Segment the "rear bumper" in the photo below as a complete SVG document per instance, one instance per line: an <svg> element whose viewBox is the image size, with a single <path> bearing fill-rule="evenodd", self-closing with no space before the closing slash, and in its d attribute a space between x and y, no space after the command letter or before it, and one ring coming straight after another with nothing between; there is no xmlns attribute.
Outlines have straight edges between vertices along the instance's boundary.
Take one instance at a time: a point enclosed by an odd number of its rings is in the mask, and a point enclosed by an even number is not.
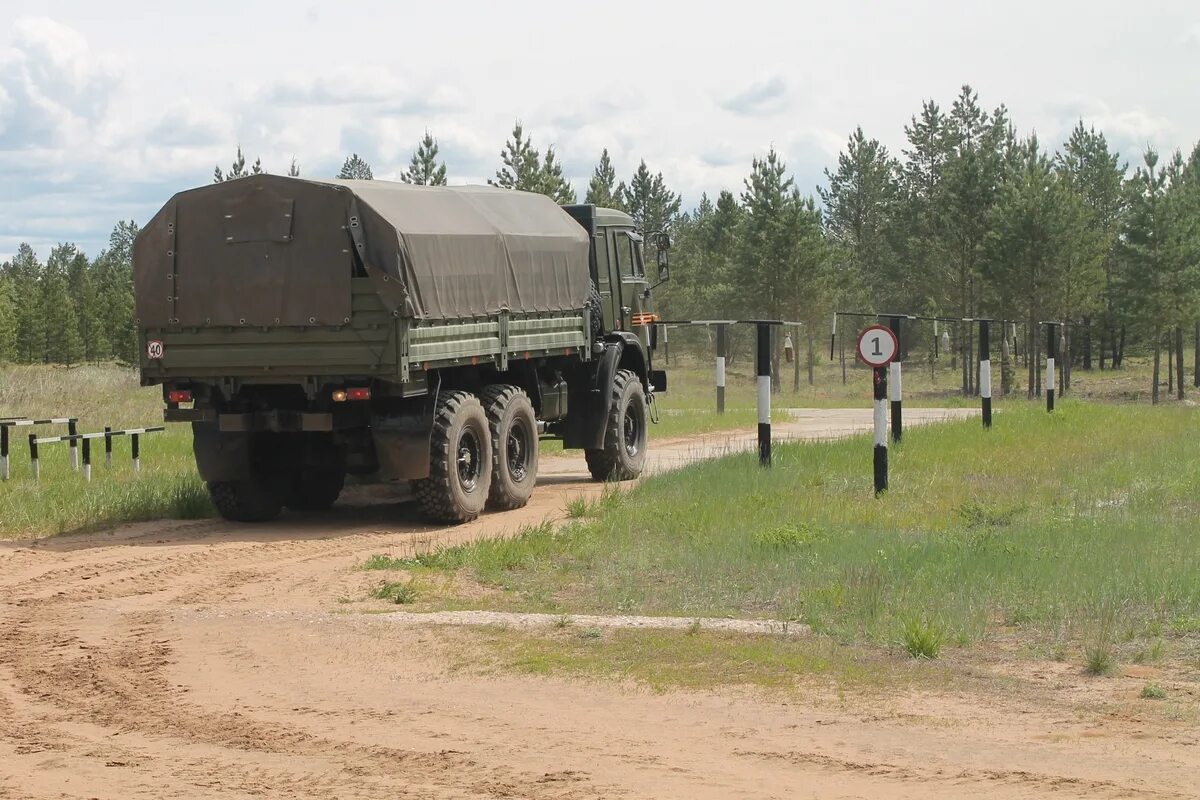
<svg viewBox="0 0 1200 800"><path fill-rule="evenodd" d="M327 413L278 410L263 412L236 414L219 414L213 409L169 409L164 410L164 420L168 422L183 422L216 423L219 432L329 432L334 430L333 414Z"/></svg>

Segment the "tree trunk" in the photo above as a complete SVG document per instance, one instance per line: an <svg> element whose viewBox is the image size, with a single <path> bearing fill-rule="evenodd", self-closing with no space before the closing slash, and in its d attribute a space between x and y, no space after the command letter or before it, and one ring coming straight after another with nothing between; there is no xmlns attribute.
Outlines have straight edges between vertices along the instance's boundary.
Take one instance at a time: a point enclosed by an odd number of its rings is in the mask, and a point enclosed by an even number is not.
<svg viewBox="0 0 1200 800"><path fill-rule="evenodd" d="M1195 324L1193 376L1193 387L1200 387L1200 321L1196 321Z"/></svg>
<svg viewBox="0 0 1200 800"><path fill-rule="evenodd" d="M792 392L796 394L799 390L800 361L796 348L793 348L793 369ZM811 335L809 337L809 351L808 356L811 363L812 356ZM797 340L799 336L799 331L797 331Z"/></svg>
<svg viewBox="0 0 1200 800"><path fill-rule="evenodd" d="M1156 327L1154 334L1153 369L1152 380L1152 404L1158 404L1159 400L1160 386L1160 378L1161 372L1160 368L1161 352L1161 329Z"/></svg>
<svg viewBox="0 0 1200 800"><path fill-rule="evenodd" d="M1084 334L1082 345L1083 349L1082 358L1082 368L1086 371L1092 371L1092 328L1090 316L1083 316Z"/></svg>
<svg viewBox="0 0 1200 800"><path fill-rule="evenodd" d="M1166 333L1167 344L1166 348L1168 357L1167 359L1168 369L1168 377L1166 385L1169 394L1173 389L1175 381L1174 378L1174 362L1173 329L1168 329Z"/></svg>
<svg viewBox="0 0 1200 800"><path fill-rule="evenodd" d="M1182 326L1176 326L1174 347L1177 365L1176 368L1177 388L1177 399L1181 401L1185 399L1185 384L1183 334Z"/></svg>
<svg viewBox="0 0 1200 800"><path fill-rule="evenodd" d="M807 373L808 383L810 387L814 385L815 350L812 326L806 326L808 343L808 352ZM799 378L797 373L796 380L798 390Z"/></svg>
<svg viewBox="0 0 1200 800"><path fill-rule="evenodd" d="M1122 368L1126 335L1126 329L1123 325L1120 329L1119 338L1114 344L1114 349L1113 366L1116 370Z"/></svg>
<svg viewBox="0 0 1200 800"><path fill-rule="evenodd" d="M1036 325L1032 315L1026 329L1025 346L1027 377L1027 395L1029 399L1040 396L1039 372L1036 361Z"/></svg>
<svg viewBox="0 0 1200 800"><path fill-rule="evenodd" d="M1105 335L1106 328L1102 326L1100 330L1098 351L1099 357L1099 370L1104 371L1105 367L1106 351L1105 349L1107 341Z"/></svg>

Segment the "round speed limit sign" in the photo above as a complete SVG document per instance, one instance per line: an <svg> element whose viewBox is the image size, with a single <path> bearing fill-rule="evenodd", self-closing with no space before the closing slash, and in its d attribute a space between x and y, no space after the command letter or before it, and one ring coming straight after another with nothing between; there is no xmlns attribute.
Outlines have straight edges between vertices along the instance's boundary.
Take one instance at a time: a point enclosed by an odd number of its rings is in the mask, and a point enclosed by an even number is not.
<svg viewBox="0 0 1200 800"><path fill-rule="evenodd" d="M874 367L882 367L887 365L896 358L899 350L899 342L894 332L885 326L875 325L866 328L859 333L856 349L858 358L867 365Z"/></svg>

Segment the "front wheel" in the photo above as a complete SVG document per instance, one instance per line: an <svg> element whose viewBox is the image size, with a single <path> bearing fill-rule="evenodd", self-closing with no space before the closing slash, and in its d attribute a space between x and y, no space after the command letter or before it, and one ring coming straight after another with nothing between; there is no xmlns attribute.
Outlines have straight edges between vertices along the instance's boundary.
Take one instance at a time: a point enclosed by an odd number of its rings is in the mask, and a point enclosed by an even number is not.
<svg viewBox="0 0 1200 800"><path fill-rule="evenodd" d="M585 450L585 458L593 479L603 481L609 480L620 481L636 479L644 468L646 453L647 421L647 407L645 394L638 376L630 370L619 370L614 377L612 388L612 403L606 423L603 448Z"/></svg>
<svg viewBox="0 0 1200 800"><path fill-rule="evenodd" d="M492 449L488 421L482 406L476 396L464 391L446 391L438 397L430 443L430 476L412 483L420 507L425 516L437 522L462 523L477 518L486 504L491 482Z"/></svg>

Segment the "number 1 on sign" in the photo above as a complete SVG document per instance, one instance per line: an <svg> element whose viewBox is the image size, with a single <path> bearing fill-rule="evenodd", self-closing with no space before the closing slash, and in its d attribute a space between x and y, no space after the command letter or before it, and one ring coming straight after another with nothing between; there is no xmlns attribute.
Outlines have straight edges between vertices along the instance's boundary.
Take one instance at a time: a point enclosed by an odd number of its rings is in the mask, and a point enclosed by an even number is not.
<svg viewBox="0 0 1200 800"><path fill-rule="evenodd" d="M899 342L894 332L887 328L879 325L873 325L861 331L857 341L857 355L862 362L870 366L877 367L885 366L896 358L899 350Z"/></svg>
<svg viewBox="0 0 1200 800"><path fill-rule="evenodd" d="M874 345L874 349L871 355L878 356L882 356L883 354L880 348L881 337L877 335L871 338Z"/></svg>

